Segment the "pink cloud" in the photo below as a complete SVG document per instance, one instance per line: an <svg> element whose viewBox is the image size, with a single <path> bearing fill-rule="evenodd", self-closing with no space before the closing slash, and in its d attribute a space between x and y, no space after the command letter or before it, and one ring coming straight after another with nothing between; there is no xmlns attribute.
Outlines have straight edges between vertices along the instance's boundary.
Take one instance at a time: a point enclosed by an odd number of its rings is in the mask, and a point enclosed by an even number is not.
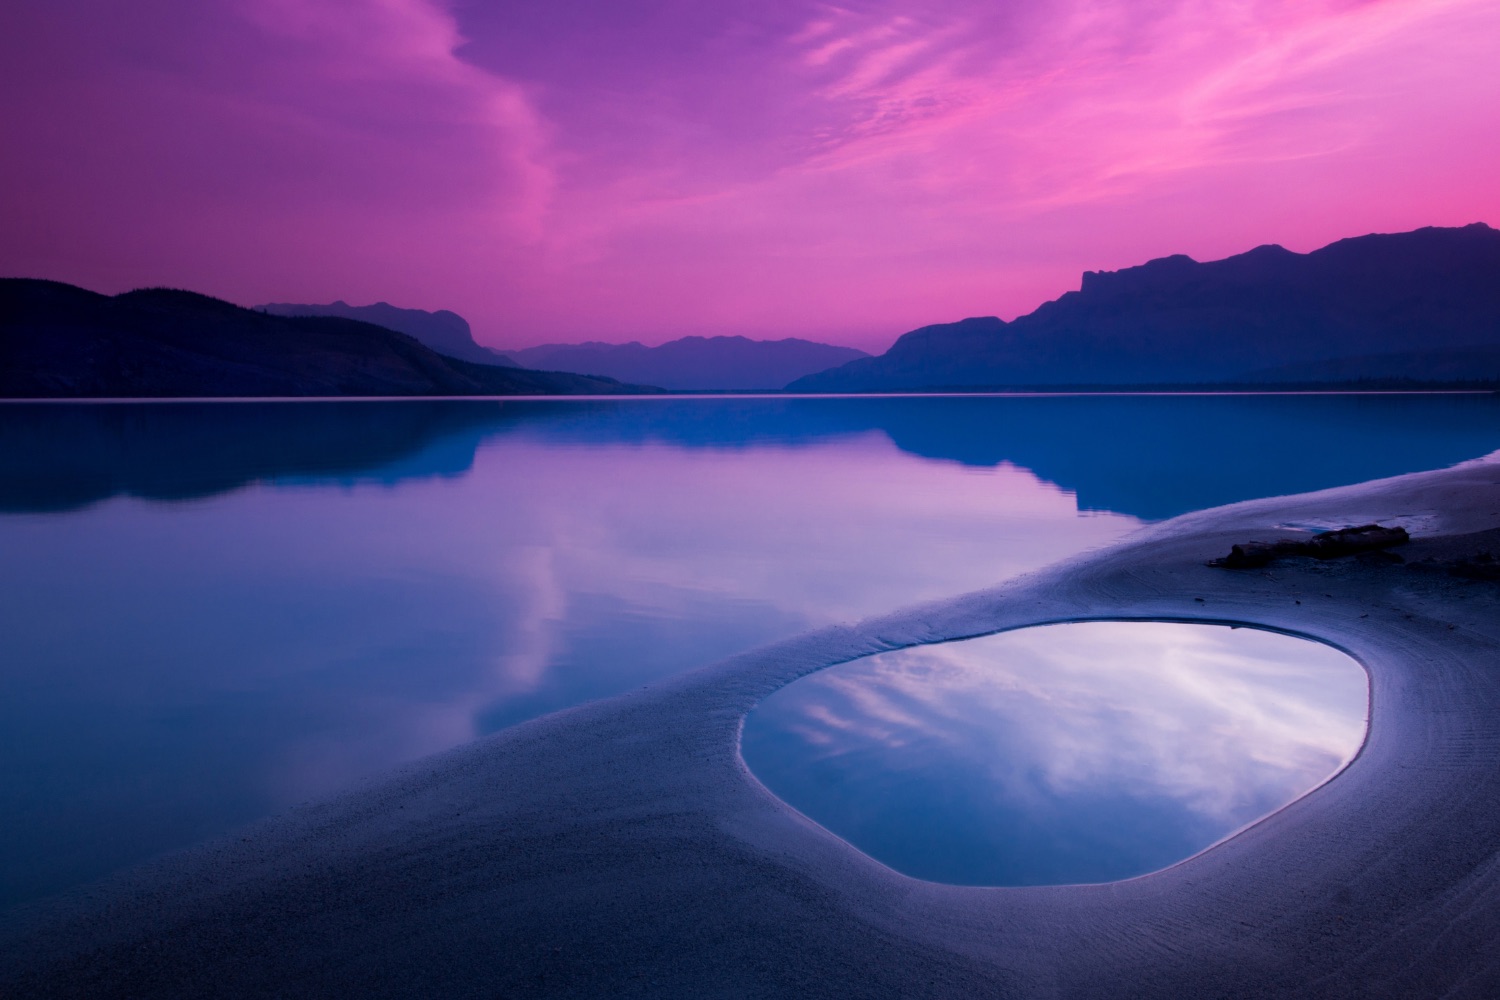
<svg viewBox="0 0 1500 1000"><path fill-rule="evenodd" d="M58 20L11 40L46 46L46 79L35 81L35 101L8 105L7 132L26 157L6 157L0 173L9 195L1 208L11 233L0 258L6 271L75 278L111 291L137 284L172 283L250 301L347 287L349 295L442 300L441 273L477 280L467 256L502 255L537 239L552 185L545 130L519 86L455 57L460 38L451 17L415 0L249 0L232 6L158 2L147 19L97 9L67 25ZM176 30L169 44L151 38L169 22Z"/></svg>

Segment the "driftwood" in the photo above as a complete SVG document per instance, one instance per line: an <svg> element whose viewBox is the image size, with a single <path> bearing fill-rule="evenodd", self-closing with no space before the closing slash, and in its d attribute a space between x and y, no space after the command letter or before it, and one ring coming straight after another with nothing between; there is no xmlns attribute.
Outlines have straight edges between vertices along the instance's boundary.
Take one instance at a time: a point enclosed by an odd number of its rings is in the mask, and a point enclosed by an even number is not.
<svg viewBox="0 0 1500 1000"><path fill-rule="evenodd" d="M1387 548L1408 542L1411 538L1404 527L1387 528L1374 523L1319 533L1306 541L1284 539L1271 542L1252 541L1234 545L1228 556L1211 561L1208 565L1229 568L1257 568L1281 558L1307 556L1319 559L1329 559Z"/></svg>

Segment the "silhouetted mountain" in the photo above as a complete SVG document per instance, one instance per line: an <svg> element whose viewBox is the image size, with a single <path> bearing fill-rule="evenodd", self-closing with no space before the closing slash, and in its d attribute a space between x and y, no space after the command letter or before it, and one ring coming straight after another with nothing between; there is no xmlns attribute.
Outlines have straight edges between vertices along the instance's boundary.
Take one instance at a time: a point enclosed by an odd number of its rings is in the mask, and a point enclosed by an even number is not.
<svg viewBox="0 0 1500 1000"><path fill-rule="evenodd" d="M1085 272L1081 288L1008 323L990 316L925 327L905 334L882 356L860 360L798 380L788 389L814 392L875 391L987 386L1178 384L1238 381L1252 376L1282 382L1288 374L1321 381L1319 372L1338 371L1352 378L1380 376L1392 355L1422 353L1431 370L1467 379L1494 373L1489 361L1459 376L1466 360L1482 361L1484 352L1500 348L1500 232L1480 222L1461 228L1425 228L1412 232L1345 239L1305 255L1268 245L1216 262L1200 263L1180 254L1116 272Z"/></svg>
<svg viewBox="0 0 1500 1000"><path fill-rule="evenodd" d="M776 390L799 377L869 355L856 349L817 343L795 338L772 341L757 341L738 336L703 337L689 336L651 348L635 342L620 345L595 342L576 344L551 344L505 352L523 366L600 375L678 390Z"/></svg>
<svg viewBox="0 0 1500 1000"><path fill-rule="evenodd" d="M0 398L99 397L233 397L578 394L634 393L650 390L605 379L476 364L440 355L407 335L367 323L336 317L277 317L192 292L147 288L110 297L58 282L0 278Z"/></svg>
<svg viewBox="0 0 1500 1000"><path fill-rule="evenodd" d="M448 310L430 311L401 308L382 302L367 306L351 306L341 300L327 305L274 303L257 306L257 310L280 316L335 316L367 322L409 335L440 354L480 364L514 366L515 362L505 355L476 343L473 339L469 324L459 315Z"/></svg>
<svg viewBox="0 0 1500 1000"><path fill-rule="evenodd" d="M1274 383L1327 382L1380 379L1385 380L1409 379L1431 382L1455 382L1482 380L1500 383L1500 345L1364 355L1274 367L1248 373L1245 381Z"/></svg>

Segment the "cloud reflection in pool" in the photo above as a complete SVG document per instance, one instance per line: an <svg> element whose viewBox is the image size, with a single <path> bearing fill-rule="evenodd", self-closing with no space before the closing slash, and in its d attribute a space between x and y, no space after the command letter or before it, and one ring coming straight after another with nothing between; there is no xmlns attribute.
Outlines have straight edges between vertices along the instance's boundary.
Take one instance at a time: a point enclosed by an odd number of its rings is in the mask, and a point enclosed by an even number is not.
<svg viewBox="0 0 1500 1000"><path fill-rule="evenodd" d="M1368 700L1367 677L1352 657L1323 644L1251 628L1156 622L1086 622L1026 629L966 641L897 650L821 671L777 691L746 719L742 748L749 768L778 796L868 854L905 874L934 881L978 885L1031 885L1113 881L1158 870L1190 856L1312 789L1354 757L1364 737Z"/></svg>

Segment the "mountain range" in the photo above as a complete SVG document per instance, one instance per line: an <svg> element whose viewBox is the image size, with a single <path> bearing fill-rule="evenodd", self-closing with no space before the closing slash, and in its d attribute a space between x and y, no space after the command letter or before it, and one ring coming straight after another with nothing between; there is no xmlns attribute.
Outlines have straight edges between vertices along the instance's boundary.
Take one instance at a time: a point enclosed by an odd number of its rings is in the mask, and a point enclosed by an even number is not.
<svg viewBox="0 0 1500 1000"><path fill-rule="evenodd" d="M30 279L0 279L0 398L143 397L422 396L639 393L653 390L608 379L477 364L439 354L410 336L373 324L335 316L274 316L189 291L144 288L111 297L63 283Z"/></svg>
<svg viewBox="0 0 1500 1000"><path fill-rule="evenodd" d="M1314 382L1388 378L1435 381L1500 379L1500 231L1478 222L1461 228L1434 228L1345 239L1303 255L1272 244L1207 264L1179 254L1114 272L1085 272L1080 288L1011 321L982 317L924 327L903 335L886 353L798 379L786 387L793 392L834 392L1031 387Z"/></svg>
<svg viewBox="0 0 1500 1000"><path fill-rule="evenodd" d="M382 301L369 306L352 306L341 300L325 305L274 303L255 306L256 310L279 316L331 316L362 321L407 334L440 354L478 364L516 366L515 362L503 354L475 342L469 324L464 318L449 310L428 311L394 306Z"/></svg>
<svg viewBox="0 0 1500 1000"><path fill-rule="evenodd" d="M1081 287L1009 322L989 316L923 327L903 335L883 356L799 339L753 341L743 337L686 337L655 347L608 343L554 344L500 353L475 342L467 322L455 313L373 306L271 304L254 310L180 289L142 289L111 297L59 282L0 278L0 398L91 397L605 394L674 390L849 392L1221 385L1328 385L1373 380L1397 384L1500 383L1500 231L1479 224L1348 238L1303 255L1272 244L1206 264L1178 254L1114 272L1084 272Z"/></svg>
<svg viewBox="0 0 1500 1000"><path fill-rule="evenodd" d="M504 352L518 364L524 367L602 375L629 382L641 382L675 390L778 390L797 378L870 356L864 351L793 338L760 342L740 336L688 336L650 348L637 342L622 344L591 342L576 344L550 344Z"/></svg>
<svg viewBox="0 0 1500 1000"><path fill-rule="evenodd" d="M280 316L336 316L369 322L410 335L440 354L477 363L509 365L529 369L594 375L681 391L704 390L736 391L777 390L800 377L869 356L865 351L793 338L760 342L740 336L684 337L651 348L634 341L622 344L593 341L571 344L556 343L502 351L475 343L469 324L455 312L399 308L385 302L354 307L341 300L326 305L278 303L255 306L257 310Z"/></svg>

